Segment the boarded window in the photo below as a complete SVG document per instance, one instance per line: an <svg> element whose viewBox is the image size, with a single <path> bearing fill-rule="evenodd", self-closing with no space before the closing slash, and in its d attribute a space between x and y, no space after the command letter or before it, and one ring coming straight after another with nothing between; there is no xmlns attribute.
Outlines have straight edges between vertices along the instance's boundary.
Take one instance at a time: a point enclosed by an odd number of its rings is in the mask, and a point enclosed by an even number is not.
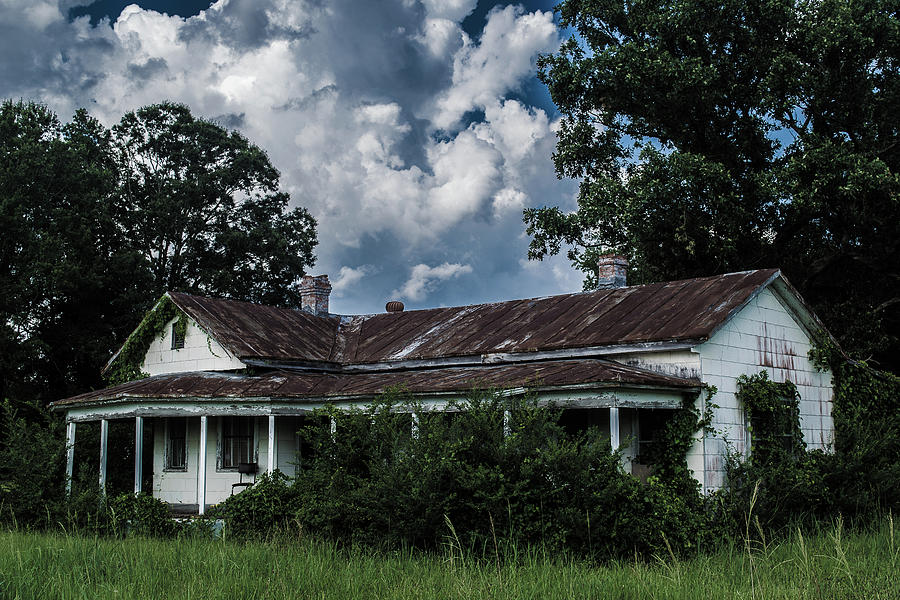
<svg viewBox="0 0 900 600"><path fill-rule="evenodd" d="M165 469L169 471L186 471L187 467L187 450L186 445L187 419L182 417L168 418L166 422L166 462Z"/></svg>
<svg viewBox="0 0 900 600"><path fill-rule="evenodd" d="M253 417L223 417L222 424L221 453L221 468L226 469L236 469L242 463L249 463L254 462L253 441Z"/></svg>
<svg viewBox="0 0 900 600"><path fill-rule="evenodd" d="M176 321L172 326L172 342L171 347L173 350L178 349L183 349L185 345L186 327L183 326L179 327L179 322Z"/></svg>

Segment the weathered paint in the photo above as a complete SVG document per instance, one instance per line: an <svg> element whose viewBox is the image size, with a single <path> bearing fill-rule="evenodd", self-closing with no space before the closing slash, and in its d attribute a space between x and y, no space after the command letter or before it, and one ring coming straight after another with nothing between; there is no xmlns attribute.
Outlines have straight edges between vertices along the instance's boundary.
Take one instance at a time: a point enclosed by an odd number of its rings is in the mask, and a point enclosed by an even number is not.
<svg viewBox="0 0 900 600"><path fill-rule="evenodd" d="M71 493L74 463L75 438L76 432L76 422L68 422L66 430L66 494L68 497Z"/></svg>
<svg viewBox="0 0 900 600"><path fill-rule="evenodd" d="M267 419L268 423L267 452L266 473L272 474L276 467L276 439L275 416L270 414Z"/></svg>
<svg viewBox="0 0 900 600"><path fill-rule="evenodd" d="M101 494L105 494L106 490L107 470L108 442L108 429L109 423L107 419L101 419L100 440L99 480L99 487Z"/></svg>
<svg viewBox="0 0 900 600"><path fill-rule="evenodd" d="M200 515L205 514L207 499L207 478L206 476L208 452L200 452L198 457L197 478L197 497L198 511ZM207 447L208 428L208 417L204 415L200 417L200 429L199 448L203 449Z"/></svg>
<svg viewBox="0 0 900 600"><path fill-rule="evenodd" d="M187 440L187 468L183 471L165 471L165 430L163 417L152 419L155 431L159 432L154 438L153 461L153 495L166 502L177 505L197 505L199 510L201 485L199 479L202 473L205 478L205 505L212 505L223 501L232 494L232 485L242 480L242 476L235 470L222 469L220 461L222 433L221 416L208 416L205 453L200 453L201 419L196 416L188 420ZM288 474L293 474L296 464L298 447L296 434L300 423L293 417L277 417L275 421L275 467ZM259 463L260 472L269 471L268 456L268 418L255 418L252 430L253 436L251 453ZM205 468L201 468L200 460L205 460ZM242 481L247 481L248 476L244 476Z"/></svg>
<svg viewBox="0 0 900 600"><path fill-rule="evenodd" d="M193 319L188 319L186 330L184 347L180 349L172 349L172 326L178 319L172 319L164 328L160 335L151 342L140 370L152 376L155 375L195 371L225 371L245 368L244 364L236 358L217 341L200 328Z"/></svg>
<svg viewBox="0 0 900 600"><path fill-rule="evenodd" d="M800 419L804 440L810 449L829 449L833 441L833 423L831 417L833 397L830 372L819 372L808 358L811 342L807 330L793 312L787 309L779 294L771 288L763 290L708 341L698 347L704 382L717 388L718 392L711 400L716 405L713 426L722 435L707 438L692 450L692 464L696 467L702 464L704 488L710 491L724 485L724 460L727 442L737 453L746 454L750 451L745 411L736 398L737 380L742 374L753 375L765 369L774 382L794 382L800 394Z"/></svg>
<svg viewBox="0 0 900 600"><path fill-rule="evenodd" d="M135 439L134 462L134 492L136 495L141 493L143 469L143 417L135 417Z"/></svg>

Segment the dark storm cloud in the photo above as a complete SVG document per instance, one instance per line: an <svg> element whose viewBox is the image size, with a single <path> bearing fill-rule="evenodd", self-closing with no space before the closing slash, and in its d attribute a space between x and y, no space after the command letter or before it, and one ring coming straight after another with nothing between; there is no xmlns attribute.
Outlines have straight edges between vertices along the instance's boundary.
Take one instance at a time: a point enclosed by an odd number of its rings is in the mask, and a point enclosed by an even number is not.
<svg viewBox="0 0 900 600"><path fill-rule="evenodd" d="M210 120L228 129L239 129L243 127L245 123L246 117L245 113L236 114L232 113L225 114L214 117Z"/></svg>
<svg viewBox="0 0 900 600"><path fill-rule="evenodd" d="M21 15L11 14L0 8L0 95L7 97L16 96L31 97L34 90L63 90L68 94L74 94L79 104L88 102L91 88L107 75L96 66L102 62L102 56L113 50L115 45L112 39L104 36L81 37L74 35L67 23L60 21L38 24L22 23Z"/></svg>
<svg viewBox="0 0 900 600"><path fill-rule="evenodd" d="M306 96L297 98L292 98L286 103L273 107L273 109L278 111L301 110L307 109L324 99L334 97L338 92L338 87L332 83L315 90Z"/></svg>
<svg viewBox="0 0 900 600"><path fill-rule="evenodd" d="M127 70L130 78L143 81L150 79L160 74L165 73L168 69L168 65L166 60L162 58L151 58L141 64L128 63Z"/></svg>
<svg viewBox="0 0 900 600"><path fill-rule="evenodd" d="M269 16L269 4L265 2L231 2L222 6L220 10L206 12L206 20L189 20L180 31L180 40L188 42L201 40L210 41L220 41L237 50L255 49L269 43L274 39L296 40L308 38L317 32L310 17L303 22L289 26L284 23L272 22ZM320 12L319 2L308 2L298 1L295 5L307 7L314 13Z"/></svg>
<svg viewBox="0 0 900 600"><path fill-rule="evenodd" d="M421 5L407 6L401 3L373 2L359 2L351 0L339 0L329 3L329 18L317 25L317 33L306 42L297 45L295 50L299 61L320 61L327 65L344 93L372 102L397 101L403 106L417 107L433 95L435 89L439 89L449 83L453 65L444 58L440 60L430 56L426 48L411 38L422 28L425 16Z"/></svg>

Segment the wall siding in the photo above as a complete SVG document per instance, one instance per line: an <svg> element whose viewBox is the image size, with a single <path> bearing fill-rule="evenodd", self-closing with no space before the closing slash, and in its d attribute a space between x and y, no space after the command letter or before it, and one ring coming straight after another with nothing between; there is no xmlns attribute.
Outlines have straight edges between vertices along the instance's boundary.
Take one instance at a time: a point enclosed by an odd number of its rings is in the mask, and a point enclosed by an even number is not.
<svg viewBox="0 0 900 600"><path fill-rule="evenodd" d="M833 395L830 372L818 372L807 356L811 346L809 337L772 290L768 288L763 290L708 341L699 346L703 382L719 389L711 401L716 404L713 427L720 433L699 441L690 455L694 468L702 466L704 490L711 491L724 485L724 461L727 445L734 451L745 455L750 451L745 414L735 396L738 377L743 374L752 375L765 370L775 382L792 381L800 393L800 425L807 447L811 449L829 449L833 440L833 423L831 417Z"/></svg>
<svg viewBox="0 0 900 600"><path fill-rule="evenodd" d="M152 342L145 357L141 370L151 375L196 371L217 371L241 369L246 366L217 342L206 334L193 320L188 319L184 348L172 350L172 325L177 321L174 319L165 326L161 335Z"/></svg>
<svg viewBox="0 0 900 600"><path fill-rule="evenodd" d="M153 486L153 496L170 504L197 504L200 424L200 417L188 418L187 458L187 471L165 471L165 454L166 432L164 418L154 418ZM223 471L218 468L221 417L208 417L207 446L206 500L209 505L221 502L231 495L233 484L241 481L240 474L234 471ZM296 452L295 417L276 417L276 466L289 475L293 475ZM266 416L254 417L255 449L260 474L267 470L268 420ZM243 481L252 481L254 476L244 476Z"/></svg>

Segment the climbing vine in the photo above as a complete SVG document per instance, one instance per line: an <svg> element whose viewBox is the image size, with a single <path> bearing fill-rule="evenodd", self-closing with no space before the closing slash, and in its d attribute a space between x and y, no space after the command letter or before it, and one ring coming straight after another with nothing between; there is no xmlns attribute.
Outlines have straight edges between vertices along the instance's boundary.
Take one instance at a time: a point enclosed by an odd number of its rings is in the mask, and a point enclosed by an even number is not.
<svg viewBox="0 0 900 600"><path fill-rule="evenodd" d="M107 371L107 380L111 386L146 377L149 375L141 371L141 366L151 343L165 333L165 326L174 318L178 318L175 324L175 334L180 335L185 335L187 327L187 317L172 301L169 297L164 295L157 303L144 317L134 332L129 336Z"/></svg>
<svg viewBox="0 0 900 600"><path fill-rule="evenodd" d="M779 383L769 379L767 372L763 371L753 376L741 375L737 381L737 398L745 407L750 425L751 447L751 460L763 464L779 464L787 460L797 460L805 450L799 419L799 394L795 385L789 381Z"/></svg>
<svg viewBox="0 0 900 600"><path fill-rule="evenodd" d="M694 437L697 432L711 433L713 410L717 406L710 401L717 391L716 386L707 386L702 411L697 405L697 396L686 397L681 407L669 420L650 449L648 460L655 466L655 475L661 479L677 486L696 487L697 483L693 478L687 464L687 456L694 443Z"/></svg>

